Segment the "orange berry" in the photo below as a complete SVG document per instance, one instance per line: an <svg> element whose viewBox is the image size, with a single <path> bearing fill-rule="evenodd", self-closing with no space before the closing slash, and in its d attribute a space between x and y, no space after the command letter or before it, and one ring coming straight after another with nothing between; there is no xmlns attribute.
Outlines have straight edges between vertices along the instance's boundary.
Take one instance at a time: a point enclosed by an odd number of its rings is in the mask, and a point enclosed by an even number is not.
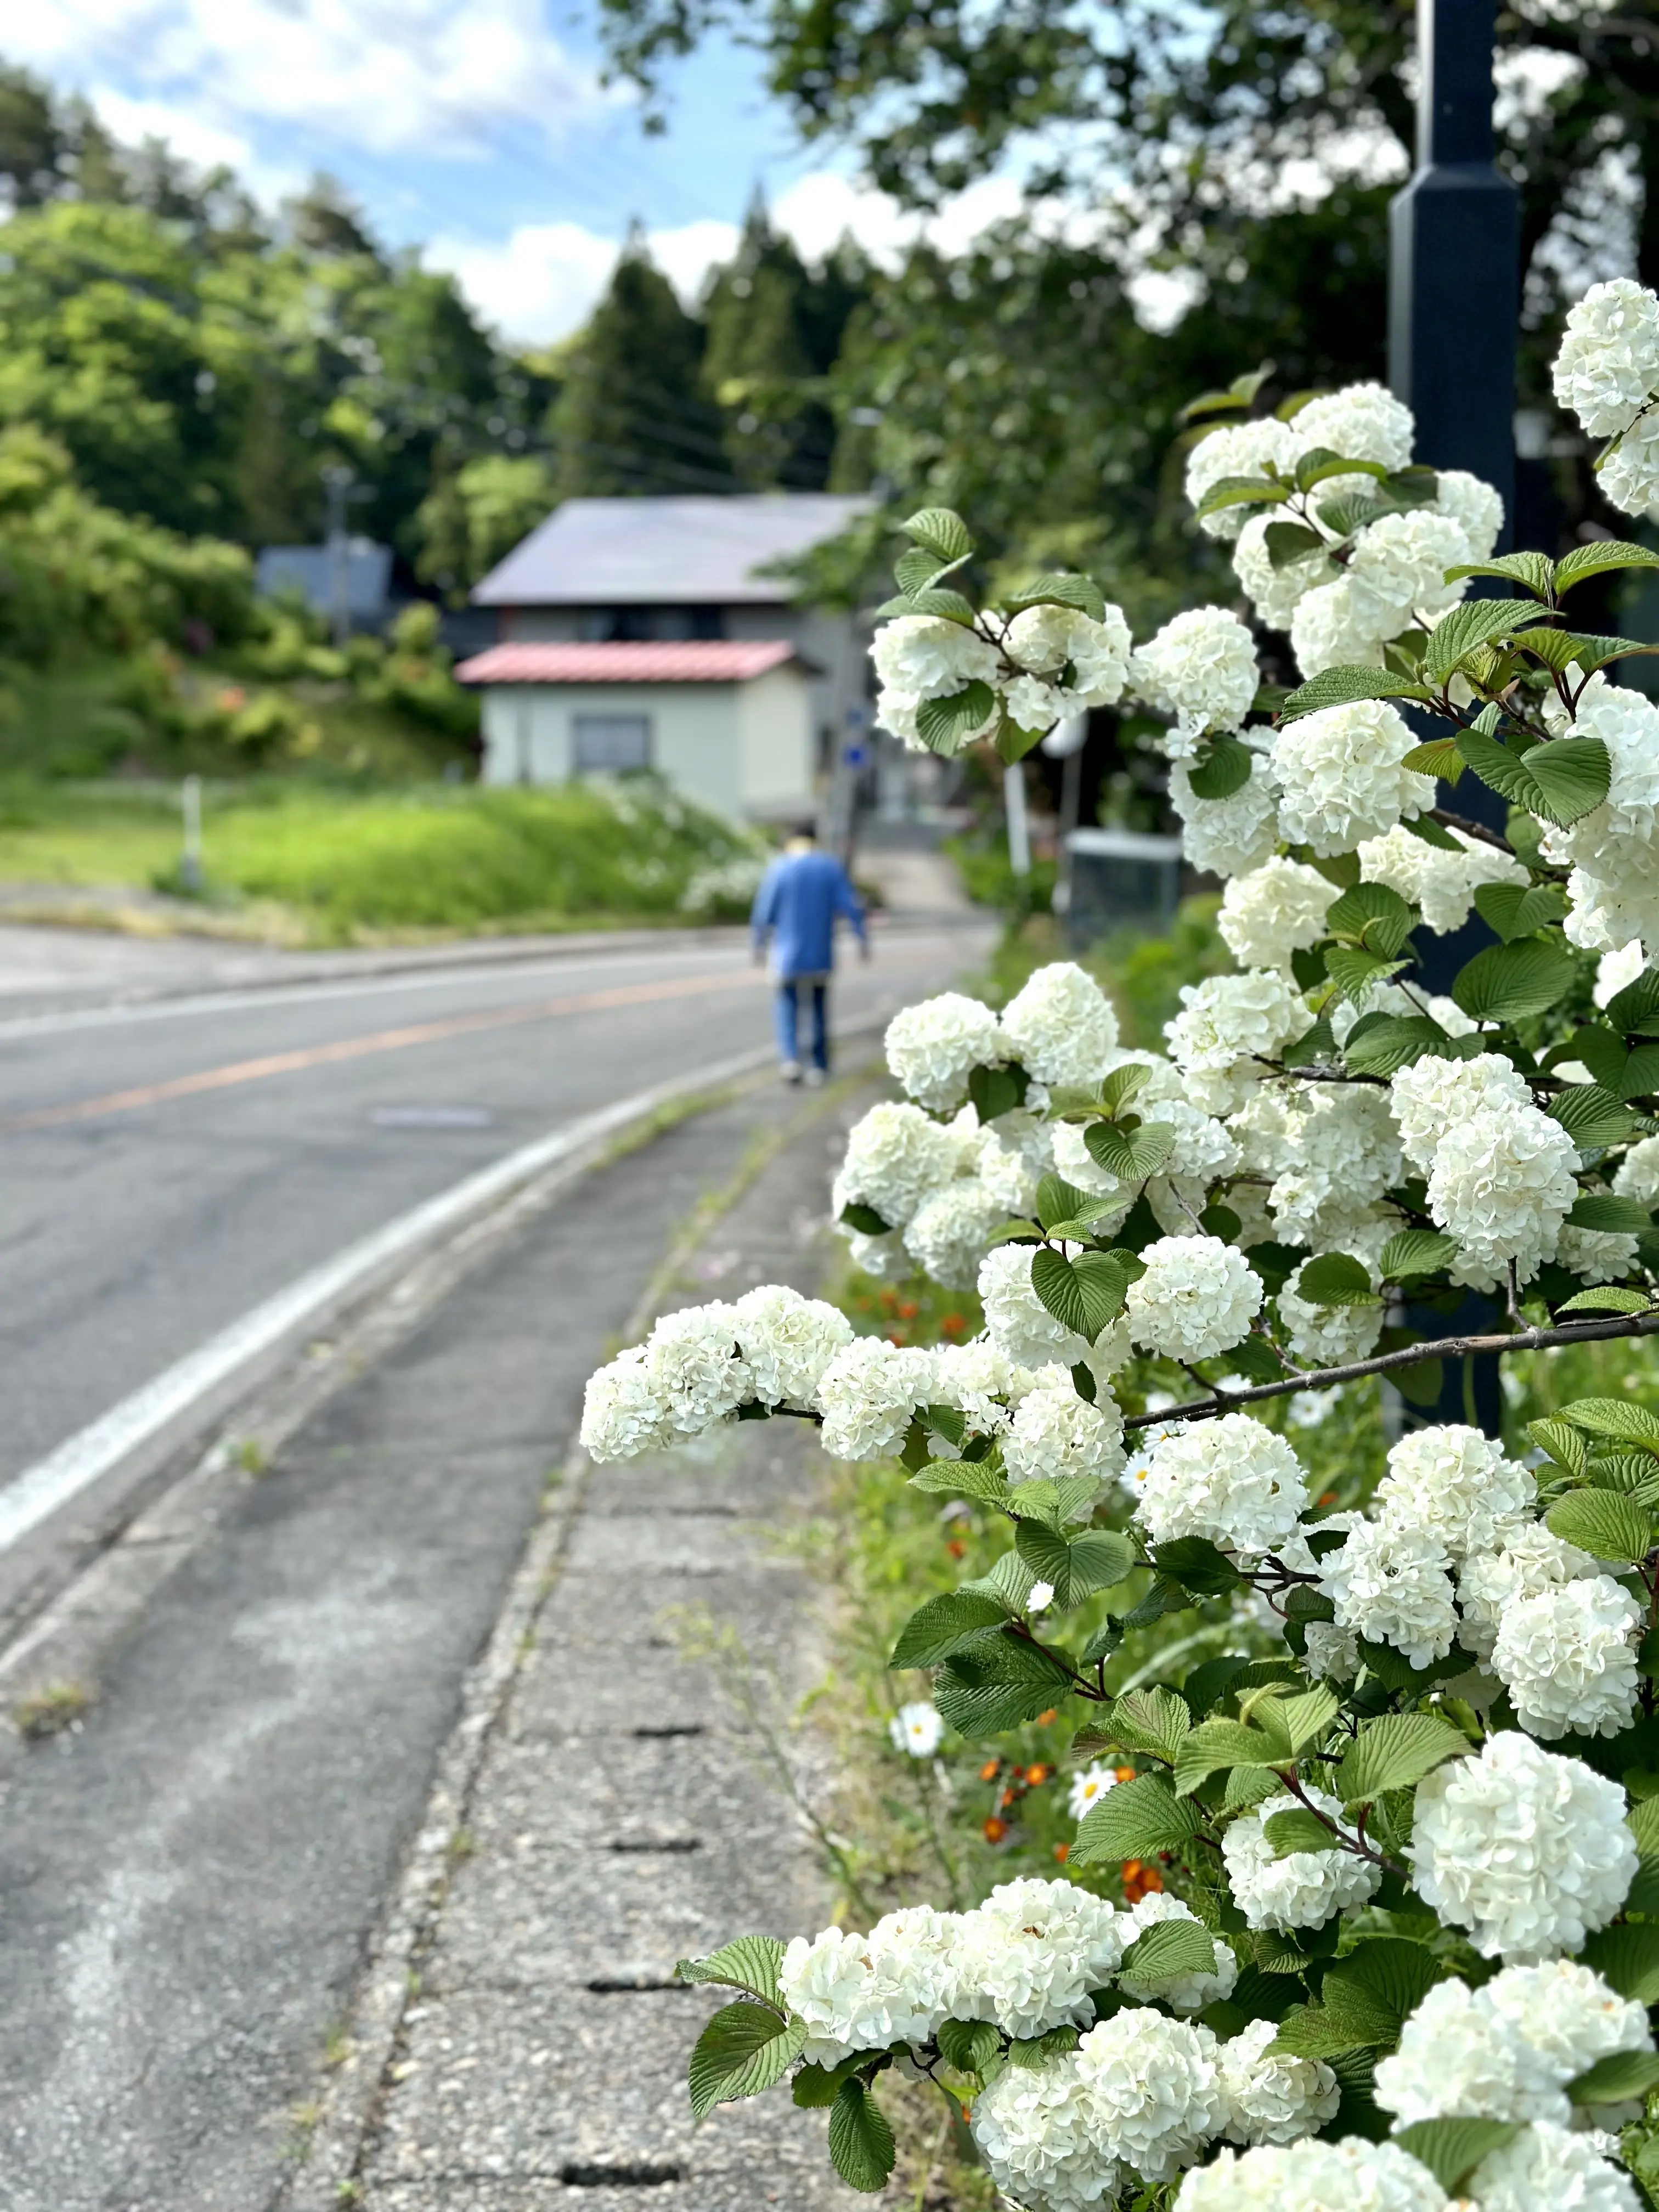
<svg viewBox="0 0 1659 2212"><path fill-rule="evenodd" d="M953 1338L963 1334L967 1326L964 1317L954 1313L943 1316L940 1324L941 1333Z"/></svg>
<svg viewBox="0 0 1659 2212"><path fill-rule="evenodd" d="M1050 1708L1038 1714L1036 1717L1036 1724L1041 1726L1052 1723L1057 1718L1057 1709Z"/></svg>
<svg viewBox="0 0 1659 2212"><path fill-rule="evenodd" d="M1318 1498L1318 1504L1322 1507L1333 1505L1337 1502L1337 1493L1333 1490L1328 1490Z"/></svg>
<svg viewBox="0 0 1659 2212"><path fill-rule="evenodd" d="M1069 1843L1060 1842L1053 1846L1053 1855L1057 1863L1064 1863L1068 1860L1071 1846Z"/></svg>
<svg viewBox="0 0 1659 2212"><path fill-rule="evenodd" d="M1053 1771L1048 1765L1038 1764L1027 1768L1024 1778L1028 1786L1039 1786L1048 1779Z"/></svg>
<svg viewBox="0 0 1659 2212"><path fill-rule="evenodd" d="M899 1318L904 1321L908 1322L915 1319L920 1310L918 1303L913 1300L901 1302L896 1309Z"/></svg>
<svg viewBox="0 0 1659 2212"><path fill-rule="evenodd" d="M987 1841L993 1844L998 1844L1006 1837L1007 1831L1006 1824L994 1814L988 1818L983 1824L982 1832Z"/></svg>
<svg viewBox="0 0 1659 2212"><path fill-rule="evenodd" d="M945 1547L949 1555L955 1559L960 1560L965 1555L966 1545L961 1539L953 1538L947 1540Z"/></svg>
<svg viewBox="0 0 1659 2212"><path fill-rule="evenodd" d="M1123 1765L1114 1769L1115 1779L1121 1783L1135 1778L1135 1770L1132 1765Z"/></svg>
<svg viewBox="0 0 1659 2212"><path fill-rule="evenodd" d="M995 1778L1000 1770L1000 1763L997 1759L992 1759L985 1763L980 1771L980 1778L983 1781L990 1781Z"/></svg>

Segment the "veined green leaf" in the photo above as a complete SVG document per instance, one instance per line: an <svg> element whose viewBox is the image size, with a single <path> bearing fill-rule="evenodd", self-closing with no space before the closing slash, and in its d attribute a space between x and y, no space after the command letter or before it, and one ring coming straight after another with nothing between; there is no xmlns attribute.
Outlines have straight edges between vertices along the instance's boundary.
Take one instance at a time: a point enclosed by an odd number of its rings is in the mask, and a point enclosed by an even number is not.
<svg viewBox="0 0 1659 2212"><path fill-rule="evenodd" d="M1637 1123L1628 1107L1598 1084L1569 1085L1549 1100L1545 1110L1567 1130L1582 1153L1620 1142L1634 1132ZM1522 949L1519 946L1502 948L1506 951Z"/></svg>
<svg viewBox="0 0 1659 2212"><path fill-rule="evenodd" d="M1547 1011L1559 1001L1571 981L1574 963L1565 951L1544 939L1530 939L1515 943L1487 947L1466 964L1453 981L1451 994L1455 1003L1472 1020L1515 1022Z"/></svg>
<svg viewBox="0 0 1659 2212"><path fill-rule="evenodd" d="M1448 2194L1455 2197L1474 2168L1491 2153L1505 2146L1520 2132L1520 2123L1487 2119L1454 2118L1419 2122L1401 2130L1394 2139L1413 2157L1430 2168Z"/></svg>
<svg viewBox="0 0 1659 2212"><path fill-rule="evenodd" d="M1647 1313L1654 1303L1647 1292L1611 1285L1601 1285L1590 1288L1570 1297L1554 1308L1555 1314L1602 1311L1633 1315Z"/></svg>
<svg viewBox="0 0 1659 2212"><path fill-rule="evenodd" d="M1564 919L1568 908L1565 895L1554 885L1528 886L1511 883L1480 884L1474 890L1475 908L1502 940L1508 941L1523 937Z"/></svg>
<svg viewBox="0 0 1659 2212"><path fill-rule="evenodd" d="M1556 588L1561 593L1595 575L1621 568L1659 568L1659 556L1644 547L1624 541L1605 540L1576 548L1562 557L1556 566Z"/></svg>
<svg viewBox="0 0 1659 2212"><path fill-rule="evenodd" d="M1572 2104L1582 2106L1620 2103L1643 2098L1659 2079L1659 2054L1644 2051L1613 2053L1598 2062L1568 2084L1567 2093Z"/></svg>
<svg viewBox="0 0 1659 2212"><path fill-rule="evenodd" d="M959 692L945 698L925 701L917 709L916 725L919 736L929 750L948 757L955 753L964 740L987 723L996 710L998 699L988 684L976 678Z"/></svg>
<svg viewBox="0 0 1659 2212"><path fill-rule="evenodd" d="M934 1666L953 1653L969 1647L1006 1623L1008 1609L990 1594L959 1589L934 1597L913 1613L898 1638L890 1664L897 1670Z"/></svg>
<svg viewBox="0 0 1659 2212"><path fill-rule="evenodd" d="M1358 1261L1346 1254L1328 1253L1310 1259L1304 1265L1297 1286L1298 1295L1316 1304L1342 1306L1373 1303L1376 1296L1367 1268Z"/></svg>
<svg viewBox="0 0 1659 2212"><path fill-rule="evenodd" d="M1498 557L1491 562L1458 565L1444 570L1444 580L1449 582L1479 576L1503 577L1519 583L1534 598L1548 600L1555 586L1555 563L1541 553L1526 551Z"/></svg>
<svg viewBox="0 0 1659 2212"><path fill-rule="evenodd" d="M1385 1280L1401 1282L1438 1272L1450 1266L1458 1255L1459 1248L1455 1238L1434 1231L1413 1229L1399 1231L1387 1243L1381 1255L1380 1270Z"/></svg>
<svg viewBox="0 0 1659 2212"><path fill-rule="evenodd" d="M1199 1922L1172 1919L1152 1923L1127 1948L1118 1972L1121 1982L1151 1991L1180 1978L1194 1975L1212 1975L1217 1972L1218 1943Z"/></svg>
<svg viewBox="0 0 1659 2212"><path fill-rule="evenodd" d="M954 563L969 558L975 546L961 517L948 508L935 507L917 510L901 526L906 533L941 562Z"/></svg>
<svg viewBox="0 0 1659 2212"><path fill-rule="evenodd" d="M1176 1799L1164 1777L1148 1774L1116 1785L1088 1810L1079 1828L1070 1856L1072 1865L1122 1863L1126 1859L1150 1857L1163 1850L1178 1850L1199 1831L1202 1818L1192 1803Z"/></svg>
<svg viewBox="0 0 1659 2212"><path fill-rule="evenodd" d="M1547 1525L1559 1536L1601 1559L1633 1564L1644 1559L1655 1544L1653 1516L1626 1495L1598 1489L1577 1490L1555 1502L1546 1516Z"/></svg>
<svg viewBox="0 0 1659 2212"><path fill-rule="evenodd" d="M1213 513L1240 505L1268 505L1284 503L1291 495L1291 487L1286 483L1254 477L1233 476L1218 479L1196 509L1196 519L1201 521Z"/></svg>
<svg viewBox="0 0 1659 2212"><path fill-rule="evenodd" d="M1421 683L1381 668L1357 666L1328 669L1293 690L1283 702L1279 718L1283 724L1330 707L1363 700L1406 698L1429 704L1433 696Z"/></svg>
<svg viewBox="0 0 1659 2212"><path fill-rule="evenodd" d="M1436 684L1444 683L1480 647L1510 634L1527 620L1523 611L1512 600L1465 600L1454 607L1433 626L1425 648L1422 667L1425 678Z"/></svg>
<svg viewBox="0 0 1659 2212"><path fill-rule="evenodd" d="M1609 1437L1659 1455L1659 1418L1638 1405L1620 1400L1592 1397L1574 1401L1559 1409L1558 1417L1585 1433Z"/></svg>
<svg viewBox="0 0 1659 2212"><path fill-rule="evenodd" d="M779 2081L803 2048L807 2031L804 2021L783 2021L776 2012L757 2003L739 2002L718 2011L707 2024L694 2047L688 2068L688 2085L694 2117L701 2121L719 2104L753 2095Z"/></svg>
<svg viewBox="0 0 1659 2212"><path fill-rule="evenodd" d="M1337 1769L1333 1788L1344 1804L1369 1802L1391 1790L1410 1787L1449 1758L1468 1753L1472 1747L1461 1731L1430 1715L1408 1713L1385 1717L1365 1725Z"/></svg>
<svg viewBox="0 0 1659 2212"><path fill-rule="evenodd" d="M1512 751L1493 737L1472 729L1460 732L1455 743L1469 767L1492 789L1553 825L1566 828L1606 800L1611 776L1611 762L1603 741L1594 738L1565 738L1534 745L1524 756Z"/></svg>
<svg viewBox="0 0 1659 2212"><path fill-rule="evenodd" d="M1133 1751L1152 1755L1172 1766L1192 1726L1191 1711L1184 1697L1162 1686L1133 1691L1117 1698L1112 1707L1104 1729L1109 1740Z"/></svg>
<svg viewBox="0 0 1659 2212"><path fill-rule="evenodd" d="M1263 1833L1279 1857L1338 1849L1338 1839L1333 1830L1310 1811L1297 1808L1270 1816L1263 1824Z"/></svg>
<svg viewBox="0 0 1659 2212"><path fill-rule="evenodd" d="M1176 1140L1173 1127L1165 1121L1144 1121L1132 1131L1114 1121L1101 1121L1091 1124L1085 1130L1085 1143L1092 1158L1104 1169L1125 1182L1142 1181L1162 1171L1173 1154Z"/></svg>
<svg viewBox="0 0 1659 2212"><path fill-rule="evenodd" d="M1104 620L1105 601L1100 588L1091 577L1071 573L1043 574L1027 581L1000 603L1010 615L1035 605L1051 605L1070 607L1086 615L1097 623Z"/></svg>
<svg viewBox="0 0 1659 2212"><path fill-rule="evenodd" d="M1252 756L1249 748L1235 737L1222 735L1213 738L1205 757L1188 770L1188 783L1194 796L1206 800L1219 800L1243 788L1249 782L1252 771ZM1288 526L1274 525L1269 529Z"/></svg>
<svg viewBox="0 0 1659 2212"><path fill-rule="evenodd" d="M1183 1740L1176 1767L1176 1794L1185 1796L1198 1788L1212 1771L1240 1765L1282 1764L1290 1755L1273 1743L1263 1731L1222 1718L1204 1722Z"/></svg>
<svg viewBox="0 0 1659 2212"><path fill-rule="evenodd" d="M830 2111L828 2142L831 2160L838 2174L848 2185L866 2194L882 2191L896 2163L896 2147L891 2128L867 2089L855 2078L842 2081Z"/></svg>
<svg viewBox="0 0 1659 2212"><path fill-rule="evenodd" d="M1582 1955L1583 1962L1602 1977L1620 1996L1648 2006L1659 2001L1659 1921L1641 1924L1629 1923L1607 1928L1589 1936Z"/></svg>
<svg viewBox="0 0 1659 2212"><path fill-rule="evenodd" d="M675 1970L676 1978L684 1984L715 1984L743 1990L772 2005L781 2006L777 1977L785 1946L778 1938L747 1935L738 1937L704 1957L678 1961Z"/></svg>

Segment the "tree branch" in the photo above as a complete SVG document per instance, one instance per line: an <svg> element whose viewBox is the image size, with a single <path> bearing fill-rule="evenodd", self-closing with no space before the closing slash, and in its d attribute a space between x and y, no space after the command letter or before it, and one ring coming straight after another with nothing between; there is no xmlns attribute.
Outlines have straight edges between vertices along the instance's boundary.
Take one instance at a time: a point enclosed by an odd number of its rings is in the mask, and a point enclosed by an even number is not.
<svg viewBox="0 0 1659 2212"><path fill-rule="evenodd" d="M1550 1328L1534 1328L1511 1333L1432 1339L1363 1361L1246 1389L1224 1390L1213 1397L1126 1419L1125 1431L1169 1422L1213 1417L1247 1404L1274 1399L1303 1389L1320 1389L1417 1364L1428 1359L1546 1349L1559 1346L1659 1333L1659 1313Z"/></svg>

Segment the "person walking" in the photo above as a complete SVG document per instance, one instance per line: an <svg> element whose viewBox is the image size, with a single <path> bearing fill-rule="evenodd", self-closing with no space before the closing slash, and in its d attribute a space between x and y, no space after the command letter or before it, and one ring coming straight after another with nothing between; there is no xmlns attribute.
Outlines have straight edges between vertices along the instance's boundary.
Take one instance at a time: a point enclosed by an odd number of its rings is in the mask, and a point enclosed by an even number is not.
<svg viewBox="0 0 1659 2212"><path fill-rule="evenodd" d="M791 834L782 854L769 865L757 891L750 918L756 964L766 961L769 942L771 969L776 982L775 1017L781 1076L786 1082L822 1085L828 1073L827 994L835 957L835 926L837 915L848 920L858 937L863 959L871 957L864 908L842 861L817 848L814 828L803 824ZM804 995L811 998L810 1056L804 1069L799 1031Z"/></svg>

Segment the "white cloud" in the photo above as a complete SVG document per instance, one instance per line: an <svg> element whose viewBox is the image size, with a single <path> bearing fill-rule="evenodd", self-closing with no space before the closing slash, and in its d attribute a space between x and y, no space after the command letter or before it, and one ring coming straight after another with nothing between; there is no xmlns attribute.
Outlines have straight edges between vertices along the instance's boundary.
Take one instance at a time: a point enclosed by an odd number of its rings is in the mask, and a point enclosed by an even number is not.
<svg viewBox="0 0 1659 2212"><path fill-rule="evenodd" d="M9 14L4 37L8 58L55 75L119 76L137 106L164 102L172 116L222 133L258 121L296 124L374 150L480 155L488 150L491 127L516 119L555 134L573 120L612 104L591 69L570 58L547 29L540 0L35 0Z"/></svg>

